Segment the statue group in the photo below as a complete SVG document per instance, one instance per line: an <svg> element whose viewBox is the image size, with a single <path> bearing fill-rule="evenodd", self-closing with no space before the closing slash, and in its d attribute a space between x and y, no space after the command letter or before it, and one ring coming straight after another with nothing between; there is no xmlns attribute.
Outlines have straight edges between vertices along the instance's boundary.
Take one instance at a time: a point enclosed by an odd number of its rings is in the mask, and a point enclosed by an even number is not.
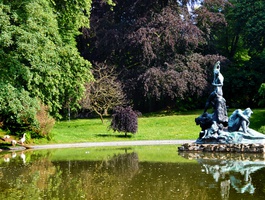
<svg viewBox="0 0 265 200"><path fill-rule="evenodd" d="M213 72L213 80L212 84L214 88L213 92L209 96L207 100L203 114L196 118L195 121L198 126L199 124L202 129L196 142L197 143L223 144L242 143L265 143L265 135L258 132L250 128L249 127L251 114L254 112L249 108L244 109L246 110L236 109L228 118L227 110L226 101L223 96L223 92L222 90L224 79L223 75L221 73L220 60L214 65ZM211 106L213 109L213 113L208 113L207 111Z"/></svg>

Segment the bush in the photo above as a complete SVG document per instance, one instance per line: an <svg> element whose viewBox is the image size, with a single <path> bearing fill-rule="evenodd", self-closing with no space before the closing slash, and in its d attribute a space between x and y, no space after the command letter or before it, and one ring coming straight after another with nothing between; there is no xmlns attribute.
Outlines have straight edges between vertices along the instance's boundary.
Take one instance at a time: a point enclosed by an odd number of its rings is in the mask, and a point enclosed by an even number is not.
<svg viewBox="0 0 265 200"><path fill-rule="evenodd" d="M28 92L23 89L18 89L14 87L10 84L6 84L0 83L0 119L2 128L8 130L12 132L20 132L29 130L31 127L39 125L36 118L37 110L39 109L38 100L35 98L30 97Z"/></svg>
<svg viewBox="0 0 265 200"><path fill-rule="evenodd" d="M261 133L265 134L265 126L261 126L259 130L257 130Z"/></svg>
<svg viewBox="0 0 265 200"><path fill-rule="evenodd" d="M110 127L110 129L112 129L115 131L122 132L126 133L125 134L126 137L128 132L134 134L137 132L138 126L138 115L141 114L134 111L133 111L131 107L123 107L119 106L115 108L112 115L112 119Z"/></svg>
<svg viewBox="0 0 265 200"><path fill-rule="evenodd" d="M39 102L36 98L30 97L29 93L23 89L18 89L9 84L0 83L0 128L2 128L18 135L23 132L27 132L31 137L45 137L49 138L49 133L53 127L55 120L49 115L48 111L48 107Z"/></svg>
<svg viewBox="0 0 265 200"><path fill-rule="evenodd" d="M38 122L38 126L32 128L34 132L38 135L42 137L46 137L47 139L51 139L50 131L51 131L55 123L55 119L50 116L48 110L49 112L49 107L41 103L40 104L40 108L37 113L36 116L36 118Z"/></svg>

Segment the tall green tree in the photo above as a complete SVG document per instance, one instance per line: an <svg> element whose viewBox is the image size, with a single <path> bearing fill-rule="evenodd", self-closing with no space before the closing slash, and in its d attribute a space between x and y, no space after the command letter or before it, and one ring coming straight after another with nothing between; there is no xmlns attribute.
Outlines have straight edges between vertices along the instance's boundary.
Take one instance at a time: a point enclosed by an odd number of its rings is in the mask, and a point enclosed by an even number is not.
<svg viewBox="0 0 265 200"><path fill-rule="evenodd" d="M265 29L265 18L264 16L265 2L261 0L230 0L231 4L225 8L224 12L227 23L227 25L219 30L215 42L215 47L232 62L224 73L226 80L224 87L225 94L229 105L233 107L242 107L251 106L253 107L258 105L258 101L256 99L258 92L259 86L265 81L264 77L265 69L265 53L264 49L265 45L264 41Z"/></svg>
<svg viewBox="0 0 265 200"><path fill-rule="evenodd" d="M265 17L263 13L265 6L265 2L261 0L244 0L240 1L236 0L229 0L230 4L224 10L225 17L227 22L227 26L223 29L219 29L219 33L218 38L222 43L222 47L220 44L219 48L223 48L223 52L228 58L232 60L236 60L237 62L249 60L251 58L258 56L263 52L265 45L264 39L265 29ZM215 43L218 44L218 42Z"/></svg>
<svg viewBox="0 0 265 200"><path fill-rule="evenodd" d="M85 90L85 84L91 81L92 77L90 70L91 66L90 62L83 58L77 48L77 44L76 39L83 27L90 27L89 20L92 0L86 0L69 1L61 0L18 0L14 1L0 0L0 85L4 87L0 94L0 123L4 118L15 115L16 122L22 123L19 116L23 117L23 124L36 119L31 119L37 112L36 102L40 102L50 107L50 113L55 117L59 117L72 110L77 108ZM20 104L4 104L7 99L4 95L10 93L11 97L17 98L13 101ZM114 5L111 0L106 0L105 3ZM29 120L24 119L25 116L30 116ZM23 112L32 114L23 115ZM11 106L19 106L15 109Z"/></svg>
<svg viewBox="0 0 265 200"><path fill-rule="evenodd" d="M75 37L79 34L78 29L85 25L89 27L89 12L91 1L76 1L77 4L74 8L74 2L70 1L60 1L32 0L28 0L8 1L2 0L0 4L0 55L1 59L0 64L1 82L10 84L17 88L23 88L29 92L30 96L38 98L51 108L51 112L54 116L58 116L65 107L75 108L84 91L84 83L89 81L92 77L90 71L90 63L81 57L76 47ZM64 2L66 10L59 6Z"/></svg>

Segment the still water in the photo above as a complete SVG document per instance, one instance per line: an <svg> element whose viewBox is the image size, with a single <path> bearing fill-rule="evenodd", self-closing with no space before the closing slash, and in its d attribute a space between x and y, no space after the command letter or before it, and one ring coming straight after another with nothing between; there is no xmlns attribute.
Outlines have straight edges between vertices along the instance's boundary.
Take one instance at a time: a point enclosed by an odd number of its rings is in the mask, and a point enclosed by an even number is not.
<svg viewBox="0 0 265 200"><path fill-rule="evenodd" d="M169 145L165 146L145 146L123 147L104 147L60 149L50 150L35 150L20 152L1 152L0 157L0 199L24 199L28 200L45 199L58 199L72 200L77 199L112 200L139 200L167 200L176 199L201 200L256 199L264 199L265 193L265 160L263 154L214 154L178 153L176 145Z"/></svg>

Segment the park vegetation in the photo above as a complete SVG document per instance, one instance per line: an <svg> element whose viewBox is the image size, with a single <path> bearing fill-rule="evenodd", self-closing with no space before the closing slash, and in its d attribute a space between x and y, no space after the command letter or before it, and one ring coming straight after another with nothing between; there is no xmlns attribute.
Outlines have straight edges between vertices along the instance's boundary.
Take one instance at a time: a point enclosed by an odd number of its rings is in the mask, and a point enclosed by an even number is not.
<svg viewBox="0 0 265 200"><path fill-rule="evenodd" d="M0 127L14 134L20 134L28 130L32 135L48 136L55 120L69 118L98 115L103 123L104 117L110 115L117 106L130 107L143 113L164 110L189 110L202 108L211 89L212 75L212 67L217 60L221 60L221 70L225 78L224 87L224 96L229 107L256 107L264 105L265 61L265 19L264 14L265 2L261 0L182 0L178 1L166 0L78 0L74 1L56 0L18 0L14 1L0 0Z"/></svg>
<svg viewBox="0 0 265 200"><path fill-rule="evenodd" d="M111 123L109 128L115 131L122 132L126 133L125 134L126 137L128 132L129 133L135 134L137 132L138 128L138 117L140 114L139 112L133 111L131 107L123 107L119 106L115 108L114 107L113 113L111 119Z"/></svg>

